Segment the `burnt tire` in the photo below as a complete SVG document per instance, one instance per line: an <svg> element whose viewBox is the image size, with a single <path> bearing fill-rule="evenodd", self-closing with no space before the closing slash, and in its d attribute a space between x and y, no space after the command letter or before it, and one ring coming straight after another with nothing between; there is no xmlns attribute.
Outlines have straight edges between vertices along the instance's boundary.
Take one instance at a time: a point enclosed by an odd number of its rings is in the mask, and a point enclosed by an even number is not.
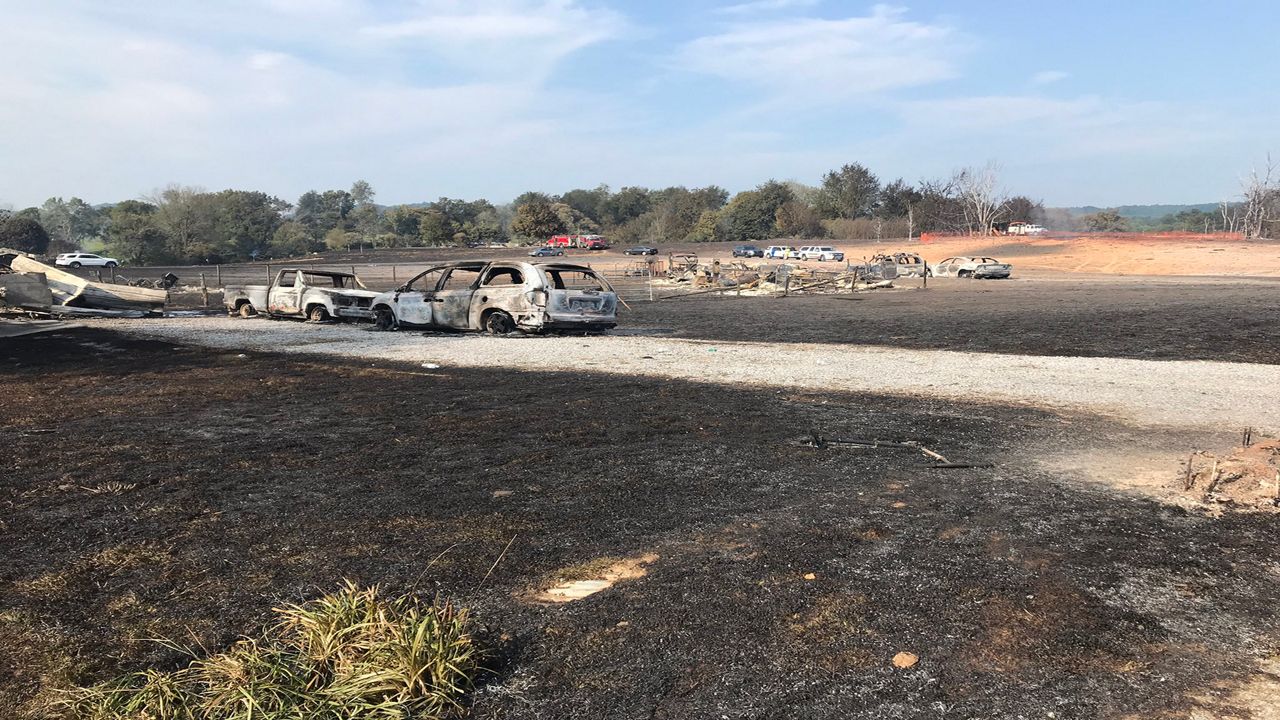
<svg viewBox="0 0 1280 720"><path fill-rule="evenodd" d="M487 332L493 335L506 335L515 331L516 327L514 319L507 313L503 311L498 310L490 312L485 318L484 323L484 327Z"/></svg>
<svg viewBox="0 0 1280 720"><path fill-rule="evenodd" d="M374 328L380 331L391 331L397 329L397 323L395 317L390 308L384 307L379 307L375 309Z"/></svg>
<svg viewBox="0 0 1280 720"><path fill-rule="evenodd" d="M250 318L256 316L257 312L249 302L240 304L237 311L240 318Z"/></svg>
<svg viewBox="0 0 1280 720"><path fill-rule="evenodd" d="M320 305L311 307L307 314L308 320L312 322L324 322L330 319L330 315L325 307Z"/></svg>

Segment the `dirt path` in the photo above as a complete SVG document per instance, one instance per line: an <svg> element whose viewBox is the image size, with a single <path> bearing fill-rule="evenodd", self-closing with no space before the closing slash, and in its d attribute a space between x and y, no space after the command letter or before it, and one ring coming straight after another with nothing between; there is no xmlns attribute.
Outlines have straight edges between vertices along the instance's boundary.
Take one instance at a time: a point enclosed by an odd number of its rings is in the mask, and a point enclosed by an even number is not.
<svg viewBox="0 0 1280 720"><path fill-rule="evenodd" d="M1280 432L1280 366L1199 361L1154 361L1106 358L1054 357L786 343L709 342L637 335L503 338L486 336L372 332L366 325L315 325L298 322L215 318L187 318L141 321L122 320L103 322L104 326L140 336L223 349L303 353L465 367L523 370L577 370L738 385L858 392L865 391L965 400L989 401L1087 411L1144 425L1226 430L1252 425L1266 432Z"/></svg>

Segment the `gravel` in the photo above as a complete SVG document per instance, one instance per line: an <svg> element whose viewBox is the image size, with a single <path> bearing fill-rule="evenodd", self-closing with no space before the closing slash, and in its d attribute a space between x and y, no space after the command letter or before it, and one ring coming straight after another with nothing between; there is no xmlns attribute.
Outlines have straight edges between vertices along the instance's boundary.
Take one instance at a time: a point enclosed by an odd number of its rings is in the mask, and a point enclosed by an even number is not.
<svg viewBox="0 0 1280 720"><path fill-rule="evenodd" d="M203 317L154 320L105 320L101 325L139 336L218 349L309 354L458 367L507 368L520 371L584 369L597 372L670 378L733 385L878 392L1082 410L1141 424L1200 429L1236 429L1249 425L1266 432L1280 432L1280 366L1202 361L1157 361L1105 358L1054 357L799 343L710 342L643 335L643 330L620 330L605 336L518 336L514 337L408 332L379 333L364 325L318 325L300 322Z"/></svg>

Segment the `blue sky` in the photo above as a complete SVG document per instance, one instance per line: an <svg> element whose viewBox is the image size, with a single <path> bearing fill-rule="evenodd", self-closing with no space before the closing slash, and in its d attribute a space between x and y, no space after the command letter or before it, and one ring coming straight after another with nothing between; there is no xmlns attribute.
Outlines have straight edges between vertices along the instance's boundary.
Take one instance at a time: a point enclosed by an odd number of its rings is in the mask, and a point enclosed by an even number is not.
<svg viewBox="0 0 1280 720"><path fill-rule="evenodd" d="M0 110L0 206L23 207L57 194L101 202L145 196L168 184L264 190L292 201L306 189L344 187L360 177L372 182L382 203L415 202L446 196L506 201L525 190L563 191L576 187L715 183L737 192L771 178L817 183L825 170L860 161L885 179L943 177L960 167L997 161L1005 191L1041 198L1049 205L1211 202L1238 195L1240 176L1280 147L1274 32L1280 25L1280 3L1256 1L914 2L900 5L812 0L597 2L514 0L225 0L215 3L180 0L0 0L0 66L8 69Z"/></svg>

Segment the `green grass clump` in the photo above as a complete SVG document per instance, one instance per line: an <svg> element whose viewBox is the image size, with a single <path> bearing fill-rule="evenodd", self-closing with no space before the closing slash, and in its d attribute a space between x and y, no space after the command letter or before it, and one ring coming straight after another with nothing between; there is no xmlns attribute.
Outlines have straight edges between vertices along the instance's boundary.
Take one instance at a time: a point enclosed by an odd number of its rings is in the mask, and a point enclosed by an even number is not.
<svg viewBox="0 0 1280 720"><path fill-rule="evenodd" d="M383 599L376 588L361 589L348 581L341 589L314 601L275 609L280 620L259 639L244 638L219 654L193 659L187 667L171 672L148 670L89 687L74 689L61 705L75 720L273 720L422 719L439 718L460 707L459 698L470 687L479 656L468 631L468 613L447 603L422 604L409 597Z"/></svg>

